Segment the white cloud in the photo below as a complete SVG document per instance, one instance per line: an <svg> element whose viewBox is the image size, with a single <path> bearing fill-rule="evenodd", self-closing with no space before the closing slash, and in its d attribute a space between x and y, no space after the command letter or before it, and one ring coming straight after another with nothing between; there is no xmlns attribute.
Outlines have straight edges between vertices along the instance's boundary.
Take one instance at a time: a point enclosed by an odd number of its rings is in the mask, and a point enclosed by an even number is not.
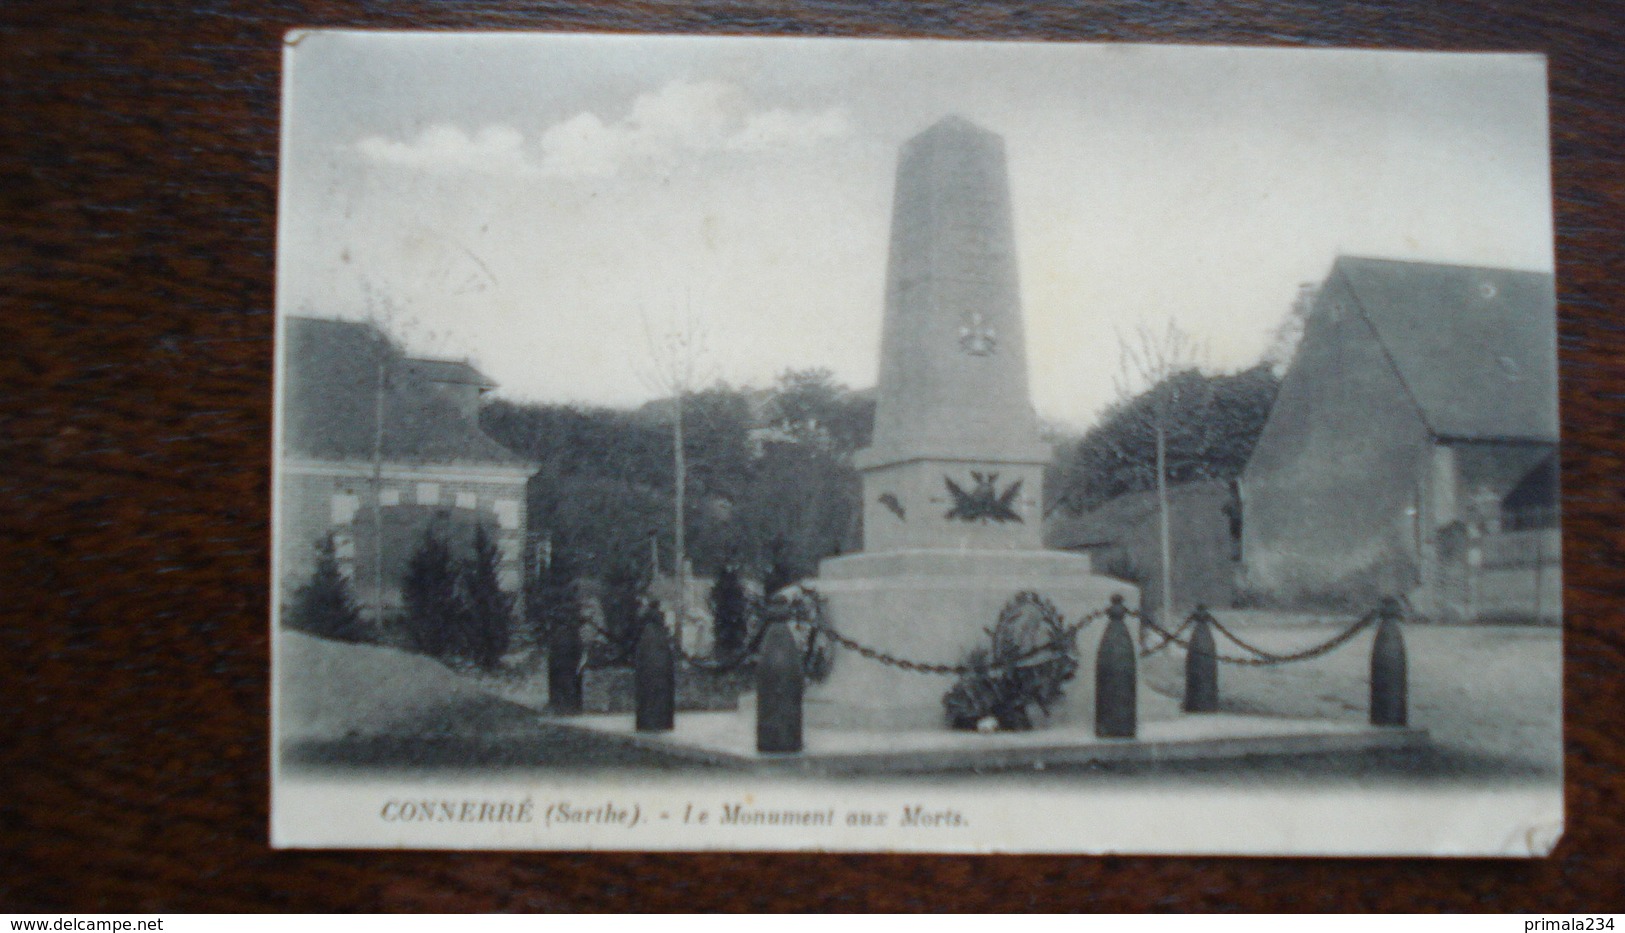
<svg viewBox="0 0 1625 933"><path fill-rule="evenodd" d="M686 82L674 81L652 93L642 95L635 100L624 123L625 128L649 148L658 150L675 149L707 150L715 147L747 116L747 104L741 91L735 86L719 81Z"/></svg>
<svg viewBox="0 0 1625 933"><path fill-rule="evenodd" d="M751 115L740 129L728 139L728 148L737 151L759 151L777 148L809 146L828 139L837 139L851 134L851 126L844 110L832 107L826 110L817 112L774 109Z"/></svg>
<svg viewBox="0 0 1625 933"><path fill-rule="evenodd" d="M431 170L446 170L506 175L533 173L534 167L525 155L523 134L512 127L499 124L482 127L470 136L456 125L436 124L424 129L414 141L404 142L369 136L357 143L357 149L364 155L376 161Z"/></svg>
<svg viewBox="0 0 1625 933"><path fill-rule="evenodd" d="M739 86L720 81L674 81L634 99L623 118L608 123L595 112L582 112L545 128L532 146L517 129L500 124L483 127L470 135L454 125L432 125L409 143L370 136L357 144L358 152L375 161L429 170L563 178L607 177L633 165L657 166L673 159L715 153L754 154L805 148L849 135L852 127L844 109L834 107L823 110L755 109Z"/></svg>

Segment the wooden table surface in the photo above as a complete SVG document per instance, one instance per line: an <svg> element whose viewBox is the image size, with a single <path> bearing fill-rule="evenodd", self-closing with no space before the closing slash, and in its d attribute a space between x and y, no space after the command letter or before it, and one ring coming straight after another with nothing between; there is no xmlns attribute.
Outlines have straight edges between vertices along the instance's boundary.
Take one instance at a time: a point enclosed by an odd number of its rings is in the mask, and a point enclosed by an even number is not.
<svg viewBox="0 0 1625 933"><path fill-rule="evenodd" d="M0 494L0 911L767 909L1255 910L1384 909L1550 912L1625 908L1625 628L1619 616L1625 555L1622 237L1625 5L1618 2L1286 2L1130 3L703 0L699 2L402 0L388 5L286 0L92 3L9 0L0 7ZM1558 236L1565 501L1568 832L1554 856L1541 862L1293 859L275 852L267 847L267 628L272 302L280 39L288 26L351 26L1106 40L1543 51L1550 55Z"/></svg>

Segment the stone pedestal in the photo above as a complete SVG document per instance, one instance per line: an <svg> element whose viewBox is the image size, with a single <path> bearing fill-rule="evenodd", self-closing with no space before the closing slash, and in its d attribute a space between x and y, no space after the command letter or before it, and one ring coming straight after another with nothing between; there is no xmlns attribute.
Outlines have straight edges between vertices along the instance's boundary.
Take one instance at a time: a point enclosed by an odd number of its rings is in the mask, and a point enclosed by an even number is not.
<svg viewBox="0 0 1625 933"><path fill-rule="evenodd" d="M825 598L829 621L842 635L877 650L922 663L958 665L973 648L987 645L1000 611L1019 591L1032 590L1054 603L1069 624L1106 606L1112 594L1121 594L1133 606L1139 593L1133 585L1091 574L1087 557L1054 551L971 550L955 551L922 549L858 554L824 561L815 588ZM945 728L942 698L955 681L953 676L906 671L838 648L830 677L809 689L805 716L811 726L848 729ZM1082 664L1067 688L1065 704L1044 725L1093 722L1093 659L1104 621L1086 627L1078 641ZM1164 705L1152 700L1148 711L1155 713Z"/></svg>

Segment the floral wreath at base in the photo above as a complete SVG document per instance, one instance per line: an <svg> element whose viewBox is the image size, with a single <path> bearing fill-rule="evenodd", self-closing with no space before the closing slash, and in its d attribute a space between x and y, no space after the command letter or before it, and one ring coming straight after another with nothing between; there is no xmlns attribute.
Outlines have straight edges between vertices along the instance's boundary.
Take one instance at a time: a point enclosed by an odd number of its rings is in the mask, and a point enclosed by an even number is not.
<svg viewBox="0 0 1625 933"><path fill-rule="evenodd" d="M1074 676L1079 666L1076 632L1068 632L1061 614L1052 603L1032 591L1019 592L1001 611L995 627L987 631L992 644L971 650L962 666L969 668L942 698L948 724L953 729L983 731L1020 731L1034 729L1033 706L1045 717L1064 694L1064 684Z"/></svg>

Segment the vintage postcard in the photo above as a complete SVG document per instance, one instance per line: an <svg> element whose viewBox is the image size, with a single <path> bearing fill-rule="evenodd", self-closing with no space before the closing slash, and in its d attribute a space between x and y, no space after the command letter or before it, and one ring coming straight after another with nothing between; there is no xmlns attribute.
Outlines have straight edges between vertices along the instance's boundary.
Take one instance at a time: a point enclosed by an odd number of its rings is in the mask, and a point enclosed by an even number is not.
<svg viewBox="0 0 1625 933"><path fill-rule="evenodd" d="M1047 43L307 31L286 39L277 299L272 838L277 847L1545 855L1563 833L1561 598L1554 274L1545 63L1542 56Z"/></svg>

